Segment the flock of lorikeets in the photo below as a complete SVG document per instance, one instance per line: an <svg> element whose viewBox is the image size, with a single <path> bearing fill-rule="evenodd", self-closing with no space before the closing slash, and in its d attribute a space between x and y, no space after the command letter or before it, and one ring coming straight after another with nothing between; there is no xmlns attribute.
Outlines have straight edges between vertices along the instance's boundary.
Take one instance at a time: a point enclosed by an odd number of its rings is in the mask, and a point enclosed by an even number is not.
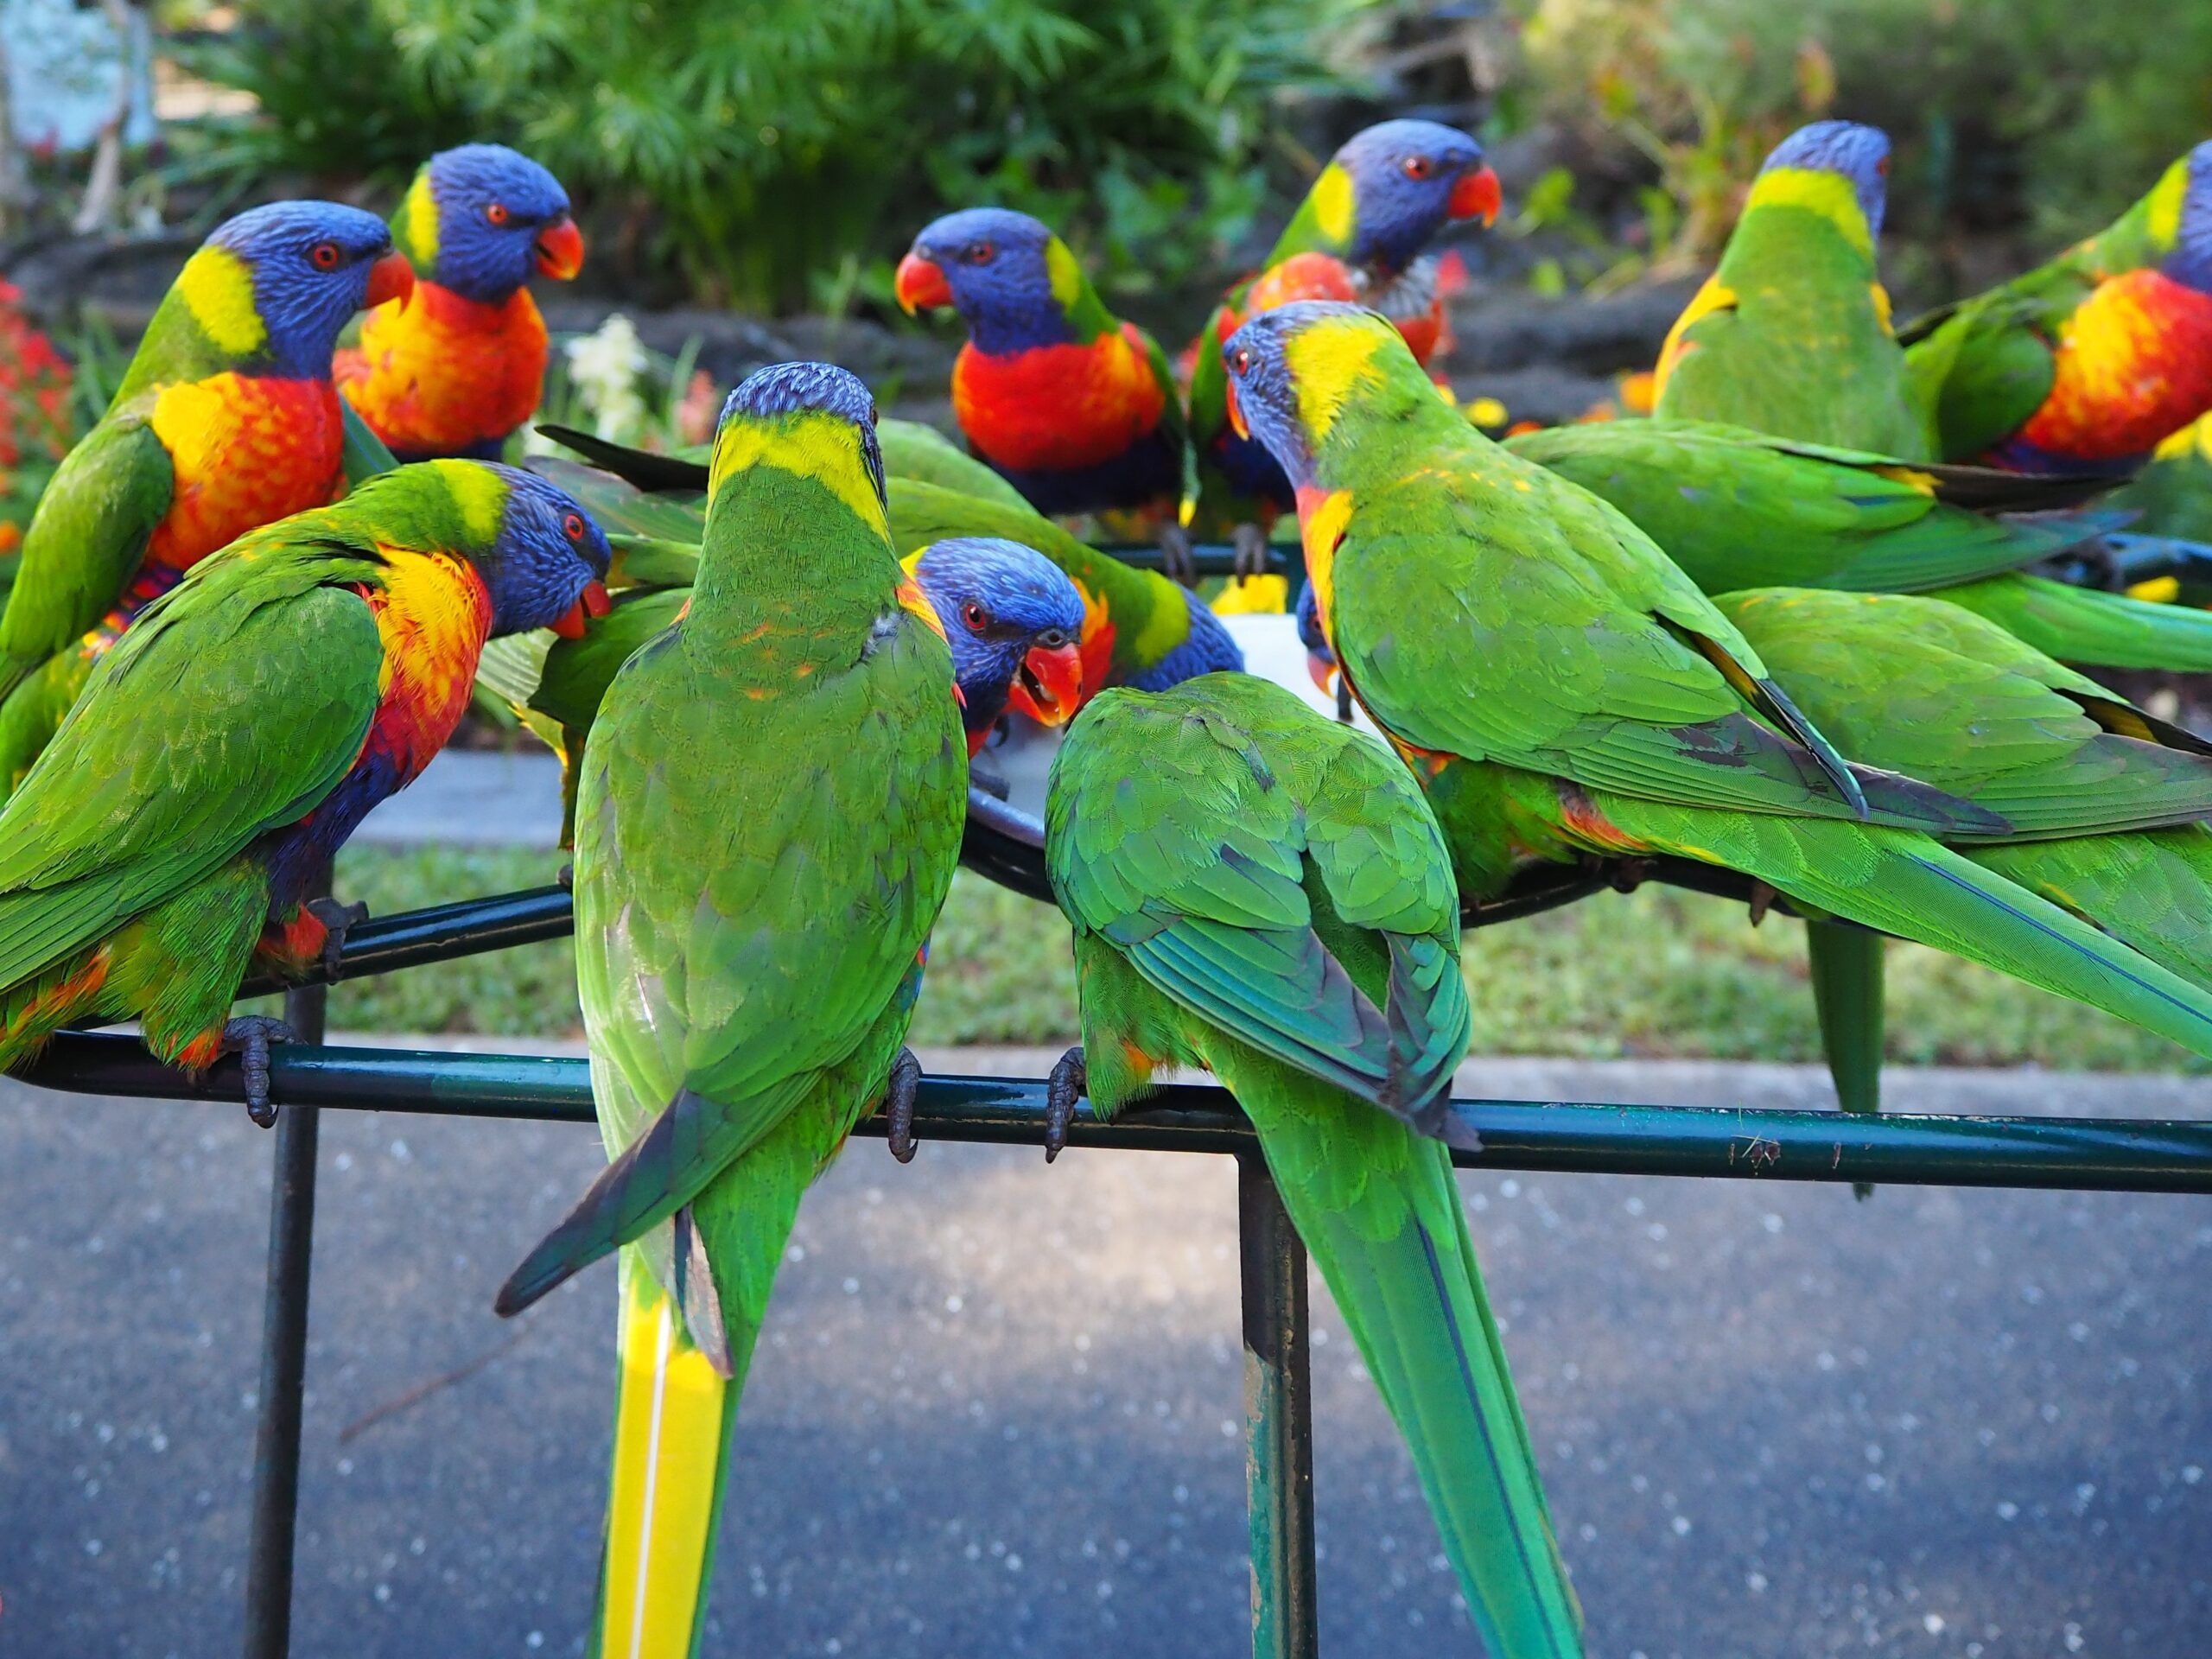
<svg viewBox="0 0 2212 1659"><path fill-rule="evenodd" d="M579 979L608 1169L498 1293L511 1314L603 1255L621 1261L620 1391L594 1652L637 1658L696 1652L735 1406L802 1191L879 1104L906 1156L918 1068L902 1046L969 810L969 759L1007 715L1062 726L1041 834L1052 887L1075 933L1084 1041L1053 1073L1050 1155L1082 1096L1111 1115L1169 1066L1205 1067L1234 1091L1413 1457L1483 1641L1501 1659L1581 1653L1579 1615L1451 1174L1449 1085L1471 1039L1461 921L1530 863L1688 859L1739 872L1810 925L1815 999L1843 1105L1877 1106L1885 934L1953 951L2212 1052L2212 746L2080 671L2212 668L2212 613L2182 602L2192 550L2147 543L2170 567L2132 596L2031 571L2147 568L2141 535L2212 524L2202 416L2212 407L2212 143L2181 160L2111 229L2008 284L1896 331L1875 265L1888 145L1869 127L1824 121L1770 156L1722 261L1667 340L1650 416L1487 439L1425 371L1445 332L1431 243L1448 220L1494 217L1500 191L1472 138L1433 123L1393 120L1359 134L1323 170L1266 262L1207 318L1185 368L1106 308L1065 242L1024 214L979 207L924 226L895 279L903 304L954 308L968 329L950 389L965 446L877 413L855 376L819 362L764 368L730 393L709 453L652 455L575 440L582 461L495 460L536 408L547 344L527 280L573 276L584 251L558 182L511 149L472 144L426 163L391 223L327 202L259 207L220 226L183 268L105 416L58 470L26 536L0 624L0 1065L18 1065L64 1025L136 1019L156 1055L193 1069L239 1048L264 1117L270 1024L228 1017L250 967L302 972L349 925L315 878L368 810L421 772L481 684L512 702L567 763ZM1303 542L1306 640L1387 745L1244 672L1234 639L1189 587L1100 553L1082 535L1145 525L1184 571L1192 535L1231 537L1249 570L1286 511Z"/></svg>

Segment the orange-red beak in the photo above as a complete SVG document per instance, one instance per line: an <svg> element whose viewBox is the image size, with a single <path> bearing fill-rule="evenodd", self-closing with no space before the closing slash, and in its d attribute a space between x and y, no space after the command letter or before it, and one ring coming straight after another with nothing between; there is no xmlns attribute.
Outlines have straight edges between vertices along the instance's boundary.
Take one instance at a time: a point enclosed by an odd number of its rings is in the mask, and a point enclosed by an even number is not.
<svg viewBox="0 0 2212 1659"><path fill-rule="evenodd" d="M903 258L896 270L894 293L899 304L911 316L921 309L945 307L953 304L951 289L941 267L933 261L911 252Z"/></svg>
<svg viewBox="0 0 2212 1659"><path fill-rule="evenodd" d="M603 618L611 611L611 599L603 583L594 580L588 583L571 608L551 626L551 631L563 639L575 639L582 638L588 627L588 619Z"/></svg>
<svg viewBox="0 0 2212 1659"><path fill-rule="evenodd" d="M1074 715L1081 701L1083 667L1078 646L1071 643L1054 647L1033 646L1024 658L1008 692L1008 705L1048 728L1063 724Z"/></svg>
<svg viewBox="0 0 2212 1659"><path fill-rule="evenodd" d="M364 303L365 308L373 308L395 300L404 302L412 294L416 283L416 276L412 267L404 255L395 251L378 259L371 268Z"/></svg>
<svg viewBox="0 0 2212 1659"><path fill-rule="evenodd" d="M564 215L547 224L540 232L535 242L536 264L540 273L555 280L567 281L574 278L581 269L585 255L585 244L580 230L572 218Z"/></svg>
<svg viewBox="0 0 2212 1659"><path fill-rule="evenodd" d="M1447 204L1449 217L1457 219L1479 218L1485 226L1493 225L1502 208L1502 188L1494 169L1486 165L1462 176L1454 186Z"/></svg>
<svg viewBox="0 0 2212 1659"><path fill-rule="evenodd" d="M1230 428L1241 439L1250 441L1250 431L1243 413L1234 383L1230 382L1225 386L1225 413Z"/></svg>
<svg viewBox="0 0 2212 1659"><path fill-rule="evenodd" d="M1309 677L1317 688L1325 694L1332 692L1338 669L1334 656L1318 651L1308 651L1306 659Z"/></svg>

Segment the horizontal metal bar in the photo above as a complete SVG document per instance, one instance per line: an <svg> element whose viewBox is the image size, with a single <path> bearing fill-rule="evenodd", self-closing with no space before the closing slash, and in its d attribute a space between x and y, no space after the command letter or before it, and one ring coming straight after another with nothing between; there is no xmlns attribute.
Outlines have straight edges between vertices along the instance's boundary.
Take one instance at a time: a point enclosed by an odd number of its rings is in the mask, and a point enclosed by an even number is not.
<svg viewBox="0 0 2212 1659"><path fill-rule="evenodd" d="M454 958L567 937L573 932L572 899L568 889L556 886L411 911L356 924L346 937L336 976L317 964L303 980L286 982L267 974L252 976L241 986L240 996L264 995L287 988L287 984L325 982L334 978L358 978Z"/></svg>
<svg viewBox="0 0 2212 1659"><path fill-rule="evenodd" d="M1866 1119L1836 1113L1468 1099L1453 1102L1454 1113L1482 1135L1484 1151L1458 1160L1479 1168L1886 1184L2212 1192L2212 1122L1891 1115ZM593 1119L587 1063L583 1059L280 1046L272 1055L272 1096L278 1103L582 1122ZM65 1032L21 1077L41 1087L136 1097L238 1100L244 1096L236 1059L224 1059L200 1082L155 1062L135 1038ZM1229 1154L1254 1146L1253 1132L1230 1096L1219 1088L1178 1084L1107 1123L1080 1114L1071 1145ZM915 1124L922 1136L946 1141L1041 1144L1046 1105L1042 1081L952 1077L924 1081ZM882 1119L871 1116L860 1132L883 1135Z"/></svg>
<svg viewBox="0 0 2212 1659"><path fill-rule="evenodd" d="M567 888L550 887L411 911L358 923L346 936L334 975L317 963L300 981L284 981L267 973L251 976L240 987L241 998L272 994L289 986L358 978L567 937L573 932L572 899ZM1749 899L1752 884L1737 873L1681 859L1662 858L1598 868L1545 864L1522 870L1499 899L1464 907L1463 925L1470 930L1520 919L1611 889L1627 891L1643 879L1723 897ZM961 861L988 880L1044 903L1052 902L1039 848L1003 828L1025 816L972 790Z"/></svg>

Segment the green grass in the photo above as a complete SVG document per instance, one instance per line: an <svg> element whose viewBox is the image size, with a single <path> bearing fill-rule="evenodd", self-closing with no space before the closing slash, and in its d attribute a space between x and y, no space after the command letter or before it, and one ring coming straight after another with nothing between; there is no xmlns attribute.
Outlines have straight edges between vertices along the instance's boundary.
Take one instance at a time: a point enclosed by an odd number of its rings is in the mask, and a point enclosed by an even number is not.
<svg viewBox="0 0 2212 1659"><path fill-rule="evenodd" d="M1469 935L1465 960L1476 1009L1476 1053L1817 1060L1819 1057L1801 926L1779 915L1752 929L1741 906L1654 887L1628 896L1605 894L1540 918ZM2204 1071L2208 1063L2113 1019L1919 946L1891 945L1888 985L1890 1056L1899 1062L1987 1065L2031 1063L2066 1069ZM1067 931L1057 912L962 873L933 938L930 971L912 1034L917 1044L1001 1043L1057 1044L1074 1039L1075 984ZM340 985L332 993L331 1023L339 1029L546 1037L581 1033L569 944L561 941ZM543 851L359 849L341 856L338 887L379 913L545 884L561 859Z"/></svg>

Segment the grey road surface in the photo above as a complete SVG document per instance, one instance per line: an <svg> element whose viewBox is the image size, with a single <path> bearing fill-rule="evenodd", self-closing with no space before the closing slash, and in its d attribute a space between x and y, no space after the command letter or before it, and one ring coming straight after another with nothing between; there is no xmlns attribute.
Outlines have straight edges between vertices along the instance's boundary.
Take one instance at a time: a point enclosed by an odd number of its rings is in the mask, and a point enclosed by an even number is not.
<svg viewBox="0 0 2212 1659"><path fill-rule="evenodd" d="M1589 1622L1591 1654L1617 1659L1840 1654L2184 1658L2212 1652L2211 1204L2191 1198L1886 1189L1863 1205L1834 1187L1480 1173L1464 1187ZM708 1653L754 1656L1234 1656L1247 1609L1232 1172L1224 1160L1079 1152L1048 1171L1033 1151L931 1146L906 1170L859 1142L806 1202L743 1412ZM575 1654L591 1596L609 1402L613 1277L595 1270L511 1327L487 1310L493 1285L594 1172L594 1140L580 1128L335 1113L325 1115L295 1651L358 1659ZM270 1142L236 1109L63 1099L0 1083L0 1659L193 1659L238 1650ZM1477 1653L1405 1459L1325 1294L1317 1292L1316 1416L1324 1654L1333 1659ZM1504 1063L1473 1067L1466 1088L1512 1096L1819 1103L1825 1086L1800 1069ZM1904 1074L1891 1087L1895 1108L2204 1116L2212 1084L2000 1074Z"/></svg>

